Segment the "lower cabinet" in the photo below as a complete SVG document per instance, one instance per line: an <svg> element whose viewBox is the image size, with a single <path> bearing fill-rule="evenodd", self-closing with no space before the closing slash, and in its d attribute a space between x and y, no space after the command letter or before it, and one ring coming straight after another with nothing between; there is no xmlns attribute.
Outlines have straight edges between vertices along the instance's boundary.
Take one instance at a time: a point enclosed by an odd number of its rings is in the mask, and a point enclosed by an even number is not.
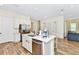
<svg viewBox="0 0 79 59"><path fill-rule="evenodd" d="M31 53L33 54L31 55L42 55L42 42L37 40L33 39L30 37L24 34L22 36L22 46L26 49Z"/></svg>
<svg viewBox="0 0 79 59"><path fill-rule="evenodd" d="M22 35L22 46L28 50L28 51L32 53L32 38L28 36L24 35Z"/></svg>
<svg viewBox="0 0 79 59"><path fill-rule="evenodd" d="M40 41L35 38L35 39L31 37L26 35L22 35L22 46L26 49L33 55L49 55L54 54L54 40L49 40L51 41L47 42Z"/></svg>
<svg viewBox="0 0 79 59"><path fill-rule="evenodd" d="M32 41L32 55L42 55L42 42L34 39Z"/></svg>
<svg viewBox="0 0 79 59"><path fill-rule="evenodd" d="M19 42L20 40L20 33L16 33L18 32L14 33L14 42Z"/></svg>

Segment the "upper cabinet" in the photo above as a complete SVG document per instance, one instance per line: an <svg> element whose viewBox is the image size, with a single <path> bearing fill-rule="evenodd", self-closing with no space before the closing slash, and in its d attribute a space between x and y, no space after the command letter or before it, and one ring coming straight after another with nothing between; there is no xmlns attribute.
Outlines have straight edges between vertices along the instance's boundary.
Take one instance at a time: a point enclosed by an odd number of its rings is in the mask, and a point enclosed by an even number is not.
<svg viewBox="0 0 79 59"><path fill-rule="evenodd" d="M19 24L26 24L31 26L31 21L30 16L25 16L27 17L23 16L14 16L14 28L19 28Z"/></svg>
<svg viewBox="0 0 79 59"><path fill-rule="evenodd" d="M32 31L35 31L33 32L38 33L40 25L38 20L32 20Z"/></svg>

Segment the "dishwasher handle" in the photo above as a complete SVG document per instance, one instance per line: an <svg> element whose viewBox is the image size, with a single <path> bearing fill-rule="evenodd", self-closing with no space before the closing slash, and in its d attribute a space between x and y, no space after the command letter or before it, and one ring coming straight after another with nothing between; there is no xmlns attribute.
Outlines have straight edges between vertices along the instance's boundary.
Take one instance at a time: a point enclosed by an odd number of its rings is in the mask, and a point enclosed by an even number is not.
<svg viewBox="0 0 79 59"><path fill-rule="evenodd" d="M42 42L35 40L33 40L31 41L37 44L42 44Z"/></svg>

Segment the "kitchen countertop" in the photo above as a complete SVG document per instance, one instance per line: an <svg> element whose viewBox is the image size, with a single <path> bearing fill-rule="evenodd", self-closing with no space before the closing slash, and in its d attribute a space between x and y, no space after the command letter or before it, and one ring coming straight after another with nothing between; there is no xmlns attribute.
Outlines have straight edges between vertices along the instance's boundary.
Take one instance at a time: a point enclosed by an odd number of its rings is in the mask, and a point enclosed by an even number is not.
<svg viewBox="0 0 79 59"><path fill-rule="evenodd" d="M57 36L51 35L50 34L47 38L43 38L42 36L37 35L33 36L29 36L31 34L24 34L22 35L27 36L32 37L30 38L34 39L44 42L48 42L56 37Z"/></svg>
<svg viewBox="0 0 79 59"><path fill-rule="evenodd" d="M50 37L44 38L41 36L37 36L31 37L34 39L45 42L49 42L51 40L55 38L55 36L51 35L48 36Z"/></svg>

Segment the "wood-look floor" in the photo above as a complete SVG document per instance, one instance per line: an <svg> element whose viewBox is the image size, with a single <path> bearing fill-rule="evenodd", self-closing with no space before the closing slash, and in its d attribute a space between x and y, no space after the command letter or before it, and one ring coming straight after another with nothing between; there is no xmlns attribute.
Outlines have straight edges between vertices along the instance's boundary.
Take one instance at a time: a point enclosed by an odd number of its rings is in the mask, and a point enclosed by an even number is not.
<svg viewBox="0 0 79 59"><path fill-rule="evenodd" d="M16 43L10 42L6 42L8 43L4 43L0 44L0 55L30 55L30 54L27 50L22 47L20 42Z"/></svg>
<svg viewBox="0 0 79 59"><path fill-rule="evenodd" d="M66 40L68 39L58 39L56 44L57 46L55 50L55 55L79 55L79 42L71 41ZM8 43L4 43L0 44L0 55L31 55L28 51L21 46L21 42L16 43L10 42L6 42Z"/></svg>
<svg viewBox="0 0 79 59"><path fill-rule="evenodd" d="M71 41L66 40L68 39L58 39L57 42L57 47L55 53L57 55L79 55L79 42Z"/></svg>

